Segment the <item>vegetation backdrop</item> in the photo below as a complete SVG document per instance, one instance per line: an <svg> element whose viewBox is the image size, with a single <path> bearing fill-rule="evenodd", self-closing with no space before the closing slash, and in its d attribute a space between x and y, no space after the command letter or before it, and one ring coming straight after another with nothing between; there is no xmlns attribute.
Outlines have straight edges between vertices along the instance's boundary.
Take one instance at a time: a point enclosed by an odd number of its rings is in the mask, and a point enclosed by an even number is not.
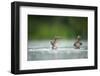
<svg viewBox="0 0 100 76"><path fill-rule="evenodd" d="M88 30L88 18L86 17L82 17L66 16L53 16L37 15L28 15L28 39L31 40L51 39L55 36L59 36L63 38L64 39L73 39L73 38L75 39L77 35L80 35L83 40L87 40Z"/></svg>

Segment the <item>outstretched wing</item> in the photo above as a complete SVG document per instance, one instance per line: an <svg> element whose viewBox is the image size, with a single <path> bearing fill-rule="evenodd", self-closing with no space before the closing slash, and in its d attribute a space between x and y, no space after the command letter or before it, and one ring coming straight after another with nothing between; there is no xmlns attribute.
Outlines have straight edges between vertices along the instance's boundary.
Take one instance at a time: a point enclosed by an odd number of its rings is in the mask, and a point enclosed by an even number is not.
<svg viewBox="0 0 100 76"><path fill-rule="evenodd" d="M51 45L53 45L53 41L50 41Z"/></svg>
<svg viewBox="0 0 100 76"><path fill-rule="evenodd" d="M82 45L81 41L80 44L81 45Z"/></svg>

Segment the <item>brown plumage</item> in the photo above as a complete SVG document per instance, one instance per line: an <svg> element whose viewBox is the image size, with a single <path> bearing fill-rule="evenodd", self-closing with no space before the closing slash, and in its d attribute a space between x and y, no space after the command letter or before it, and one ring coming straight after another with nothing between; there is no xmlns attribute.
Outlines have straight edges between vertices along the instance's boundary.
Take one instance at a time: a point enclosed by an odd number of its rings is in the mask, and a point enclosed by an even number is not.
<svg viewBox="0 0 100 76"><path fill-rule="evenodd" d="M57 49L58 48L57 43L58 43L58 39L60 39L60 37L59 36L55 36L53 40L50 41L51 45L52 45L52 49Z"/></svg>
<svg viewBox="0 0 100 76"><path fill-rule="evenodd" d="M74 44L74 45L76 49L80 49L80 47L82 44L80 41L80 36L78 35L75 43Z"/></svg>

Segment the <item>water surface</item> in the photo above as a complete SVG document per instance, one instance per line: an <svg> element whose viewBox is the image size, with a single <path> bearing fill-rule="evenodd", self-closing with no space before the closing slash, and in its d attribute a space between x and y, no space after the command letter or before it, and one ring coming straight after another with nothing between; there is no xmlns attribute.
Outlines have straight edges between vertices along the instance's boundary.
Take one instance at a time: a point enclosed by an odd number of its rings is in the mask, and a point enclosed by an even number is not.
<svg viewBox="0 0 100 76"><path fill-rule="evenodd" d="M75 47L73 45L75 41L71 40L59 40L58 43L58 48L55 50L54 51L51 47L50 40L41 40L43 41L39 40L41 41L37 40L39 41L28 41L28 61L32 61L36 60L34 61L39 60L50 60L65 59L81 59L88 58L87 41L83 40L85 41L81 41L82 43L82 45L80 49L75 49Z"/></svg>

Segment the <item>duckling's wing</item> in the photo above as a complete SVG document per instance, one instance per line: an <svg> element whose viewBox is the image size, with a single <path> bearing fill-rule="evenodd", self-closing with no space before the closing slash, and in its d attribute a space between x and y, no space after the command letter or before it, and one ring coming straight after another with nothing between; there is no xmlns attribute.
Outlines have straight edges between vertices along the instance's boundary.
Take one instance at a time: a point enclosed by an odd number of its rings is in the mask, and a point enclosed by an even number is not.
<svg viewBox="0 0 100 76"><path fill-rule="evenodd" d="M76 43L72 44L75 46L76 46Z"/></svg>
<svg viewBox="0 0 100 76"><path fill-rule="evenodd" d="M81 41L80 44L81 45L82 45Z"/></svg>
<svg viewBox="0 0 100 76"><path fill-rule="evenodd" d="M53 41L50 41L51 45L53 45Z"/></svg>

